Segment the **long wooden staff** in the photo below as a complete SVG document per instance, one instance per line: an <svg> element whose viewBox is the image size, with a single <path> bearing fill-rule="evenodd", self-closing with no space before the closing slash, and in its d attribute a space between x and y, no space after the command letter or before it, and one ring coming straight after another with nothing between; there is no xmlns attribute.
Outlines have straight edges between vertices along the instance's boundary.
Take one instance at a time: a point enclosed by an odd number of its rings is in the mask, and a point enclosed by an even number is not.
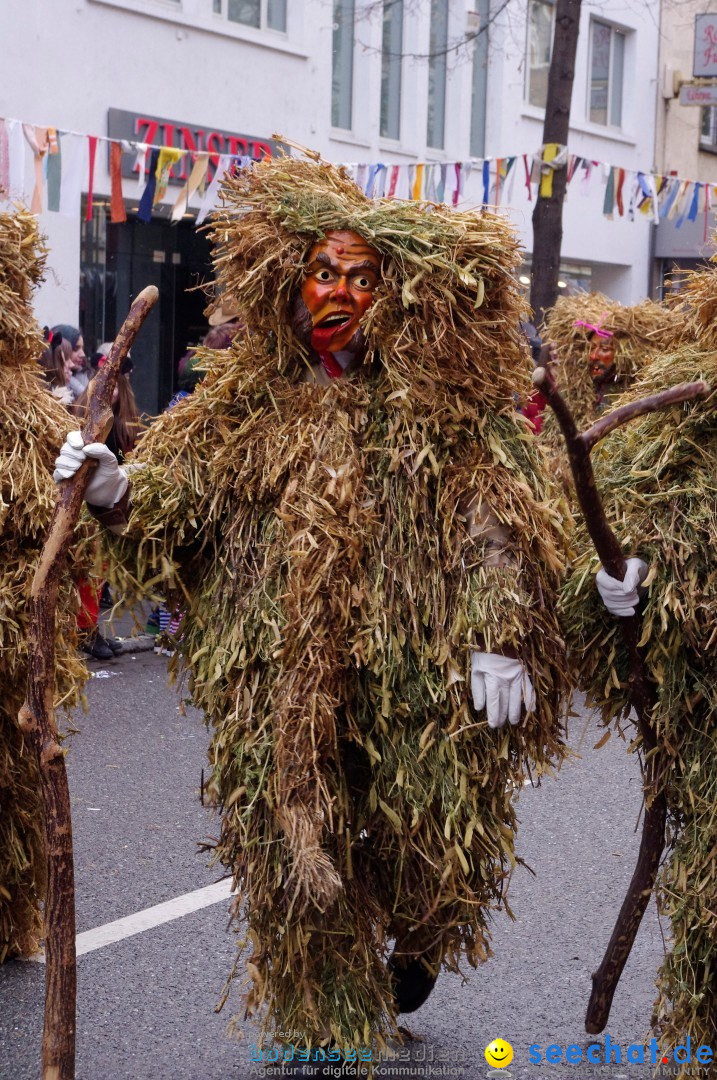
<svg viewBox="0 0 717 1080"><path fill-rule="evenodd" d="M62 483L49 530L32 582L29 608L27 697L19 713L19 724L35 751L38 762L44 814L47 884L44 918L46 969L44 1029L42 1052L43 1080L73 1080L75 1069L76 970L74 877L70 798L65 764L54 716L55 673L55 613L61 577L92 467L89 461L83 464L73 478ZM122 364L142 324L158 298L158 290L151 285L137 296L102 368L90 385L87 419L82 431L84 444L105 440L113 424L112 396Z"/></svg>
<svg viewBox="0 0 717 1080"><path fill-rule="evenodd" d="M657 698L655 686L650 679L639 647L641 618L638 613L620 618L621 631L630 666L629 692L644 750L643 779L645 810L638 860L602 962L592 976L593 987L586 1014L585 1028L588 1033L597 1034L605 1028L616 989L654 887L665 842L667 807L662 774L666 765L659 748L652 717ZM711 391L705 381L682 384L618 408L598 421L584 433L578 432L573 415L558 389L550 362L550 345L545 345L541 353L540 363L533 375L533 381L541 390L554 412L565 441L576 493L588 531L604 568L610 576L623 581L626 570L626 561L619 543L608 522L596 483L590 457L591 449L611 431L637 417L684 402L705 398Z"/></svg>

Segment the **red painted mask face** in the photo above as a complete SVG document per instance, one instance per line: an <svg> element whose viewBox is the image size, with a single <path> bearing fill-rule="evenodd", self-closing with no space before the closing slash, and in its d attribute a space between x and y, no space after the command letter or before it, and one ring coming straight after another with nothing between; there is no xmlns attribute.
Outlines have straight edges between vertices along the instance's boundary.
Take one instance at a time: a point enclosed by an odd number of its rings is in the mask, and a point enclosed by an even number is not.
<svg viewBox="0 0 717 1080"><path fill-rule="evenodd" d="M593 382L600 383L606 381L614 374L615 364L615 344L613 338L602 338L596 335L592 341L589 357L590 371Z"/></svg>
<svg viewBox="0 0 717 1080"><path fill-rule="evenodd" d="M303 301L311 316L313 328L311 340L312 347L318 352L336 353L346 348L359 326L361 318L373 302L375 289L380 279L381 260L379 254L357 234L351 231L331 231L323 240L316 243L309 252L301 294Z"/></svg>

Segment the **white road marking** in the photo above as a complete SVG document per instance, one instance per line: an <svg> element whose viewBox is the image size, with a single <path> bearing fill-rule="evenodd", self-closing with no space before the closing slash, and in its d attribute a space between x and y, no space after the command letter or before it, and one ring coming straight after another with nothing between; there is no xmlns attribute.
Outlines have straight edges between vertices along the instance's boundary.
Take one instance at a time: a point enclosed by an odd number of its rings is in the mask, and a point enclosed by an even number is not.
<svg viewBox="0 0 717 1080"><path fill-rule="evenodd" d="M76 940L76 953L78 957L95 950L112 944L225 900L231 896L232 878L227 878L213 884L140 911L128 916L108 923L77 935ZM45 963L45 955L43 950L27 958L30 962Z"/></svg>

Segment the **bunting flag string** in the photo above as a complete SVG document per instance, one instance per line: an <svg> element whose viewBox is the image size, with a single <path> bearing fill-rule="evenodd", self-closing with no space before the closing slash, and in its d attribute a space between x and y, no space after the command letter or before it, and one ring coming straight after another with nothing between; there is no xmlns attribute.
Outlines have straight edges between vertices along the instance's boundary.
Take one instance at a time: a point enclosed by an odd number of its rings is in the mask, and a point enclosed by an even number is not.
<svg viewBox="0 0 717 1080"><path fill-rule="evenodd" d="M186 160L182 175L190 174L167 209L174 224L188 214L191 201L199 202L197 224L201 223L218 201L220 181L228 170L251 167L253 159L237 154L214 155L208 150L157 145L61 130L0 118L0 199L25 199L36 214L46 211L78 218L83 191L86 195L85 218L91 221L96 195L97 148L100 142L108 144L110 221L117 224L127 220L125 197L139 199L138 220L149 223L154 209L165 200L174 167ZM669 221L677 228L696 221L701 211L705 217L704 229L707 236L717 184L636 170L569 153L567 147L552 143L535 152L458 162L357 163L345 166L356 183L369 197L411 199L458 206L469 193L473 202L477 193L485 211L511 208L521 159L526 198L531 203L537 193L550 198L556 168L566 167L566 195L577 185L580 198L592 195L596 173L602 185L602 214L612 221L617 217L634 221L636 214L657 224ZM138 183L136 193L129 194L123 176L124 155L131 156ZM26 172L34 177L26 187ZM471 182L472 169L478 174Z"/></svg>

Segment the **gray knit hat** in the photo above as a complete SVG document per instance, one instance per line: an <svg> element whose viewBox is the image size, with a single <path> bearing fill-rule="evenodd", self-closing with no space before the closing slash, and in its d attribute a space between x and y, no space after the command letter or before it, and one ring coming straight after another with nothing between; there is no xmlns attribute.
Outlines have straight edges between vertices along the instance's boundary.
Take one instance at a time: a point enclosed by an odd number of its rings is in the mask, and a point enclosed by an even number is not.
<svg viewBox="0 0 717 1080"><path fill-rule="evenodd" d="M64 340L68 340L74 352L77 345L77 341L82 335L80 330L68 324L59 324L52 327L52 332L60 332Z"/></svg>

